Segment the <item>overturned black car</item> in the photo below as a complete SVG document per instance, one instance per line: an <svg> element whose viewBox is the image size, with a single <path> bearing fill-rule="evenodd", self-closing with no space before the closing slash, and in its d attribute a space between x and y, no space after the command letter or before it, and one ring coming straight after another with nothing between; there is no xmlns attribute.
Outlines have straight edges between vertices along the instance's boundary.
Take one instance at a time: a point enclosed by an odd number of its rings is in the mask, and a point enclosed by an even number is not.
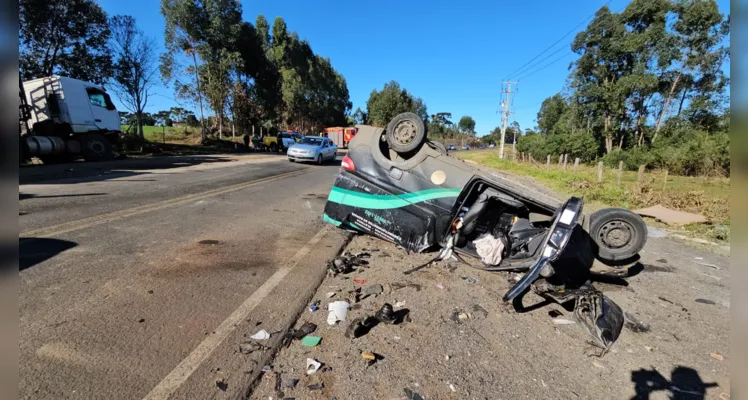
<svg viewBox="0 0 748 400"><path fill-rule="evenodd" d="M630 265L638 259L638 252L644 247L647 235L646 226L640 217L625 209L609 208L587 215L583 213L583 198L572 197L562 202L543 192L541 188L525 185L494 171L488 171L450 156L443 144L428 140L423 120L411 112L395 116L386 129L361 125L341 165L341 169L328 197L323 217L325 221L345 229L366 233L394 243L409 251L420 252L441 247L436 259L466 256L476 261L465 263L484 270L525 272L523 276L504 296L504 301L521 302L522 295L531 288L537 294L563 304L574 301L573 312L578 321L589 330L595 344L606 350L617 340L624 322L623 312L618 306L591 285L590 270L594 262L616 268Z"/></svg>

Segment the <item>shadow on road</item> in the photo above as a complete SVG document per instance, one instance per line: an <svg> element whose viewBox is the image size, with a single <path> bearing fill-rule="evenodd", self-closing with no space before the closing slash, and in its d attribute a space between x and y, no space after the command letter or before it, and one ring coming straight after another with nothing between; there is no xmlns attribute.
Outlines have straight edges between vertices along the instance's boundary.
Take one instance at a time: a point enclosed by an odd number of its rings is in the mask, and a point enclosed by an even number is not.
<svg viewBox="0 0 748 400"><path fill-rule="evenodd" d="M31 199L33 198L37 199L44 198L55 198L74 197L97 196L108 195L105 193L95 193L75 194L53 195L40 195L24 193L20 192L19 195L19 200Z"/></svg>
<svg viewBox="0 0 748 400"><path fill-rule="evenodd" d="M77 243L69 241L49 238L19 238L19 271L22 271L35 265L54 257L63 252L77 246Z"/></svg>
<svg viewBox="0 0 748 400"><path fill-rule="evenodd" d="M131 177L148 174L147 170L161 170L186 167L202 164L211 164L233 162L231 158L216 156L175 156L132 158L123 160L100 162L78 162L62 164L44 165L34 165L22 166L19 170L19 184L67 184L110 180L116 178ZM243 155L246 157L274 155L268 153L251 153ZM278 157L286 157L279 153Z"/></svg>
<svg viewBox="0 0 748 400"><path fill-rule="evenodd" d="M635 387L636 395L630 400L646 400L650 399L650 394L662 391L669 392L671 399L696 400L705 399L706 389L718 386L716 383L704 383L696 370L688 367L678 366L671 373L671 380L669 381L658 371L654 369L650 370L640 369L631 373L631 379Z"/></svg>

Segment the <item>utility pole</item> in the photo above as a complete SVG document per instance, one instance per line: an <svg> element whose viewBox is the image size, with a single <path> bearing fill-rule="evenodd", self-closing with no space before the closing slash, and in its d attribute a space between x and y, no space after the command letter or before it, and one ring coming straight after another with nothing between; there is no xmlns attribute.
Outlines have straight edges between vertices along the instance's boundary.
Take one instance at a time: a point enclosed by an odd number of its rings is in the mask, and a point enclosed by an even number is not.
<svg viewBox="0 0 748 400"><path fill-rule="evenodd" d="M506 99L502 105L504 109L504 113L501 132L501 137L499 147L499 158L502 159L504 158L504 150L505 136L508 120L509 115L510 113L509 109L511 90L511 86L519 82L505 81L501 84L507 84L507 89L502 93L506 93Z"/></svg>

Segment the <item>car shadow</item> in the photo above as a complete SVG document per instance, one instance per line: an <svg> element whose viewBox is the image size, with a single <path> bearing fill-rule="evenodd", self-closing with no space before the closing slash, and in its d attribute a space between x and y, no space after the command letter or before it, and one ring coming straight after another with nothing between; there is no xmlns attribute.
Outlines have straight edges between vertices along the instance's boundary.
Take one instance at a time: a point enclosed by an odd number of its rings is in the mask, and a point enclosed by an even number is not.
<svg viewBox="0 0 748 400"><path fill-rule="evenodd" d="M18 253L19 271L22 271L54 257L63 252L79 245L74 242L64 240L48 238L19 238L19 244Z"/></svg>
<svg viewBox="0 0 748 400"><path fill-rule="evenodd" d="M75 194L53 195L41 195L31 194L19 192L19 200L31 199L52 198L78 197L97 196L107 195L107 193L93 193Z"/></svg>
<svg viewBox="0 0 748 400"><path fill-rule="evenodd" d="M650 370L642 369L631 372L631 380L634 384L636 395L630 400L649 400L651 394L657 392L669 392L671 399L696 400L700 400L705 399L706 389L719 386L717 383L704 383L697 371L691 368L683 366L677 366L671 373L671 379L667 380L660 372L654 369Z"/></svg>

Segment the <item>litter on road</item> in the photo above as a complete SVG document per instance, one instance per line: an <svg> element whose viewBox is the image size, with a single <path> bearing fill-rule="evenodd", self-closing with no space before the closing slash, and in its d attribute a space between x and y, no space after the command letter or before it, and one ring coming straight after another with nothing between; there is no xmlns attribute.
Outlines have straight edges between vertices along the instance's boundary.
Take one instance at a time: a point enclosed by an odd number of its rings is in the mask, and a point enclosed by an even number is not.
<svg viewBox="0 0 748 400"><path fill-rule="evenodd" d="M271 334L265 330L263 329L251 336L251 339L258 340L266 340L270 338Z"/></svg>
<svg viewBox="0 0 748 400"><path fill-rule="evenodd" d="M303 346L312 347L318 346L321 341L321 337L315 336L306 336L302 339L301 343Z"/></svg>
<svg viewBox="0 0 748 400"><path fill-rule="evenodd" d="M350 305L347 301L336 301L328 304L328 314L327 321L328 325L334 325L340 321L345 321Z"/></svg>
<svg viewBox="0 0 748 400"><path fill-rule="evenodd" d="M320 368L322 364L316 360L311 358L307 358L306 361L306 371L307 375L311 375L317 372Z"/></svg>

